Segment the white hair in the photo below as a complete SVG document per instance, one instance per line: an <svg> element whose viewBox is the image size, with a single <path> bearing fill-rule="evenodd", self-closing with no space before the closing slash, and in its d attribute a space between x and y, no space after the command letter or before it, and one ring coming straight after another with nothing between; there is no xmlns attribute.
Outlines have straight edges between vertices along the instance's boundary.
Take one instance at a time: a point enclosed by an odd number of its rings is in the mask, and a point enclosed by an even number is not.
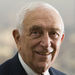
<svg viewBox="0 0 75 75"><path fill-rule="evenodd" d="M22 25L23 21L24 20L26 15L28 11L31 11L42 6L46 8L51 8L53 10L61 17L58 11L51 5L47 3L39 1L34 1L36 2L32 2L28 4L25 5L27 6L25 6L21 9L17 15L17 27L19 30L21 34ZM64 31L64 23L62 27L63 33ZM62 18L61 19L62 21ZM62 22L63 24L63 21Z"/></svg>

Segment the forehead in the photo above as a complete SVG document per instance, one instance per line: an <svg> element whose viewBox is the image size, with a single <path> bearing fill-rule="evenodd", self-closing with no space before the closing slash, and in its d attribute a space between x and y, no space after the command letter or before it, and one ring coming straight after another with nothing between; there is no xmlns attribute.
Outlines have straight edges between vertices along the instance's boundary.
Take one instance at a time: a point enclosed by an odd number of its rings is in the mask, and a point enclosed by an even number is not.
<svg viewBox="0 0 75 75"><path fill-rule="evenodd" d="M38 8L32 11L29 11L26 15L24 19L23 24L25 28L32 27L35 25L37 25L44 28L57 28L61 29L62 22L60 17L55 11L51 9L42 8Z"/></svg>

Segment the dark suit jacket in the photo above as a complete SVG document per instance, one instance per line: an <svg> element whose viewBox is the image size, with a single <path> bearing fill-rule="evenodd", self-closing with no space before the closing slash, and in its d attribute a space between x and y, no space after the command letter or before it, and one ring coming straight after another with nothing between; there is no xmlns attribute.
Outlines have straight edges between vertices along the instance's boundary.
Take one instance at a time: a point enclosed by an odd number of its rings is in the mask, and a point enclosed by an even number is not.
<svg viewBox="0 0 75 75"><path fill-rule="evenodd" d="M19 59L18 58L18 54L16 54L13 58L7 61L1 65L0 66L0 75L27 75L27 74L21 65ZM53 75L65 75L65 74L51 67L49 70L50 74Z"/></svg>

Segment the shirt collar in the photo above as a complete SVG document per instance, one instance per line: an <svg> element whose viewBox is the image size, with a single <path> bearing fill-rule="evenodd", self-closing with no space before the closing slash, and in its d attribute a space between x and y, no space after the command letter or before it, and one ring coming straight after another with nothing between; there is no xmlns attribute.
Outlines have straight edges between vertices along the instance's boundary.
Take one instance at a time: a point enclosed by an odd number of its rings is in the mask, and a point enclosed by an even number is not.
<svg viewBox="0 0 75 75"><path fill-rule="evenodd" d="M23 60L20 54L21 53L18 53L18 57L21 64L24 69L27 73L29 75L39 75L33 71ZM46 75L50 75L50 72L49 74L48 70L43 74Z"/></svg>

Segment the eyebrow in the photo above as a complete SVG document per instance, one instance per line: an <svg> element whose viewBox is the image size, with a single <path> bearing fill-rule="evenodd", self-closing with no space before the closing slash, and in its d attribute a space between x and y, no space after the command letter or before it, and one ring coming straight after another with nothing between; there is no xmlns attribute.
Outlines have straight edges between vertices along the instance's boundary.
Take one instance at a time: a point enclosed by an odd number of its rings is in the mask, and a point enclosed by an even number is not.
<svg viewBox="0 0 75 75"><path fill-rule="evenodd" d="M34 30L42 30L43 29L42 26L37 25L33 25L30 29L29 31L32 32ZM61 32L61 29L60 29L56 27L51 27L53 28L48 28L49 31L57 31Z"/></svg>
<svg viewBox="0 0 75 75"><path fill-rule="evenodd" d="M42 30L42 27L37 25L35 25L31 27L29 31L32 32L34 30Z"/></svg>
<svg viewBox="0 0 75 75"><path fill-rule="evenodd" d="M50 28L50 30L61 31L59 28Z"/></svg>

